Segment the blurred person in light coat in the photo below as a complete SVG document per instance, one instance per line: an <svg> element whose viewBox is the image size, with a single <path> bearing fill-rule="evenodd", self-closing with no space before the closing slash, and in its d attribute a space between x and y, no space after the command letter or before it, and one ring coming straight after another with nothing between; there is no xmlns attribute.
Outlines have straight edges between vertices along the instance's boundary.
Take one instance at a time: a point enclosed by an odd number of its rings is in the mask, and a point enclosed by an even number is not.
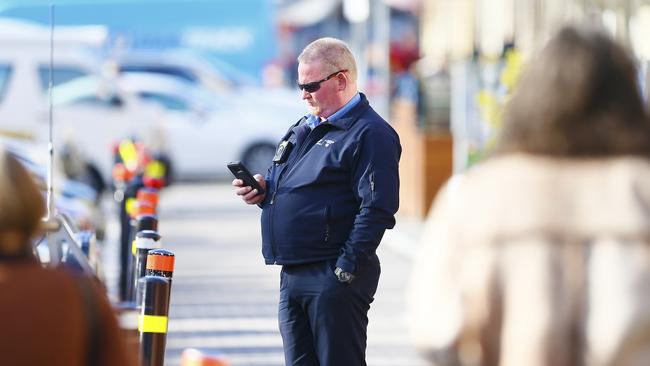
<svg viewBox="0 0 650 366"><path fill-rule="evenodd" d="M45 269L38 263L34 254L31 241L39 232L39 224L44 212L44 200L33 178L20 163L0 146L0 366L28 366L37 365L60 366L80 366L84 365L103 366L126 366L135 365L134 360L128 355L124 341L120 336L117 320L102 289L94 281L67 272L63 269Z"/></svg>
<svg viewBox="0 0 650 366"><path fill-rule="evenodd" d="M533 59L507 107L498 151L485 162L469 170L464 176L452 179L436 199L424 231L409 290L410 331L416 346L436 365L565 366L596 365L650 365L650 127L636 83L636 72L632 57L601 30L566 26L549 42L538 57Z"/></svg>

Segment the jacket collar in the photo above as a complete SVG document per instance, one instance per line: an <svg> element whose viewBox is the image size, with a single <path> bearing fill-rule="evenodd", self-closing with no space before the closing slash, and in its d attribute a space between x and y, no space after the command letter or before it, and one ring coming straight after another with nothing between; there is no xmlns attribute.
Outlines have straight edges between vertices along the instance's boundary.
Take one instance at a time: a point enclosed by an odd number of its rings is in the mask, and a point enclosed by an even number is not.
<svg viewBox="0 0 650 366"><path fill-rule="evenodd" d="M355 121L366 111L369 106L369 102L364 94L360 92L361 100L350 110L346 113L340 118L336 120L328 123L337 128L346 130L350 128Z"/></svg>
<svg viewBox="0 0 650 366"><path fill-rule="evenodd" d="M369 106L369 102L364 94L360 92L361 100L349 111L340 118L332 122L326 122L329 124L339 129L348 130L352 125L366 110ZM295 129L304 123L307 117L301 117L298 121L294 123L284 136L282 140L286 140L291 135L295 133Z"/></svg>

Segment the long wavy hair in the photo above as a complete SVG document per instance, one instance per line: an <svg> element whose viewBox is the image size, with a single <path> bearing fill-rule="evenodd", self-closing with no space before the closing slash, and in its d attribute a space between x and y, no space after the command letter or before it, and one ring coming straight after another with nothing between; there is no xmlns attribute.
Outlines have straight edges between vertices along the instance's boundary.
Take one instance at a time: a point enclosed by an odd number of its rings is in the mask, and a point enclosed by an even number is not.
<svg viewBox="0 0 650 366"><path fill-rule="evenodd" d="M591 157L615 155L644 155L650 157L650 126L637 83L637 73L633 59L624 48L619 45L602 30L572 26L568 26L561 29L549 42L536 59L530 63L504 112L504 123L495 154L521 152L544 155L571 157Z"/></svg>

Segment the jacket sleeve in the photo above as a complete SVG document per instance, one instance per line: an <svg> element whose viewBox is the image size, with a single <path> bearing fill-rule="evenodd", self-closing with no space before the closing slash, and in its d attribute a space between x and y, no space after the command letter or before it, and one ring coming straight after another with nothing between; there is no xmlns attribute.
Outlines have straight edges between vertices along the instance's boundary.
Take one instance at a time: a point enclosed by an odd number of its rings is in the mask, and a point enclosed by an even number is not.
<svg viewBox="0 0 650 366"><path fill-rule="evenodd" d="M265 197L263 201L257 204L258 207L263 209L264 207L268 206L269 203L273 194L272 189L273 188L272 173L274 166L270 166L264 178L265 179L266 189Z"/></svg>
<svg viewBox="0 0 650 366"><path fill-rule="evenodd" d="M360 203L358 212L355 218L353 227L336 265L348 272L354 273L375 251L381 240L386 229L394 228L395 222L394 216L397 211L399 203L399 178L398 165L401 153L401 148L397 134L388 126L380 123L366 130L362 135L353 155L352 174L352 189Z"/></svg>

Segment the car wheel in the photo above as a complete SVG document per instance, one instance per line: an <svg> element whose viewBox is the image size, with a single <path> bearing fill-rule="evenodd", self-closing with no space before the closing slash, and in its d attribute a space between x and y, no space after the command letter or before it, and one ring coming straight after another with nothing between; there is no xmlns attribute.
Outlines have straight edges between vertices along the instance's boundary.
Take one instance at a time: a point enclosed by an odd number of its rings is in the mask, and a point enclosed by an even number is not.
<svg viewBox="0 0 650 366"><path fill-rule="evenodd" d="M253 175L258 174L265 175L272 162L273 157L275 153L275 146L270 144L257 144L248 149L244 155L242 161Z"/></svg>

